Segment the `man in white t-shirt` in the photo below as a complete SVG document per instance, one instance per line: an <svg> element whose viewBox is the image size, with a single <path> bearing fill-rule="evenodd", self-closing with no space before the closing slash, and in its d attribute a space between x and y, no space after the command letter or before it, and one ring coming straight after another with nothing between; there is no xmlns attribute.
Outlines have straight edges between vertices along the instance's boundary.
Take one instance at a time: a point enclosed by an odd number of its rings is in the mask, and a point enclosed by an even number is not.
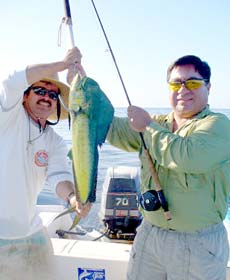
<svg viewBox="0 0 230 280"><path fill-rule="evenodd" d="M74 193L72 170L67 158L68 149L63 139L53 130L52 125L56 124L61 119L65 119L68 114L61 105L58 96L59 94L67 106L68 104L69 87L59 81L46 77L53 77L56 73L69 69L73 76L73 70L78 69L77 63L81 61L81 52L76 48L69 50L63 60L52 63L31 65L22 71L15 72L2 82L0 90L0 144L1 148L0 159L1 163L0 176L0 279L52 279L47 271L50 267L49 261L52 247L39 217L36 213L36 205L37 197L44 184L45 180L55 189L58 196L72 205L76 205L76 214L84 218L88 213L91 207L89 203L84 206L77 202ZM71 74L68 79L71 80Z"/></svg>

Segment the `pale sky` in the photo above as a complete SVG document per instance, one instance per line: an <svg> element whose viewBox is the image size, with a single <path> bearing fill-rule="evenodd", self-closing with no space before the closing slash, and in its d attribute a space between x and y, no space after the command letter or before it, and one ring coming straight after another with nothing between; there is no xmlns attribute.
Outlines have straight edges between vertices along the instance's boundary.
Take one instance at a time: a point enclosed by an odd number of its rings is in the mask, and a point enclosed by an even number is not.
<svg viewBox="0 0 230 280"><path fill-rule="evenodd" d="M169 107L168 98L168 91L166 81L166 71L169 64L179 57L188 54L193 54L208 62L212 71L211 81L212 85L209 101L212 108L230 108L230 90L227 83L230 79L228 75L230 62L230 0L195 0L191 1L173 0L94 0L115 56L132 104L144 107ZM68 30L64 24L62 28L62 47L57 47L58 32L64 13L64 0L12 0L2 2L0 11L1 57L0 77L6 75L10 70L23 68L29 64L57 61L63 58L68 47ZM107 95L115 107L124 107L128 105L124 92L98 21L92 5L91 0L70 0L75 42L83 54L83 64L88 76L96 80ZM60 75L63 81L65 75Z"/></svg>

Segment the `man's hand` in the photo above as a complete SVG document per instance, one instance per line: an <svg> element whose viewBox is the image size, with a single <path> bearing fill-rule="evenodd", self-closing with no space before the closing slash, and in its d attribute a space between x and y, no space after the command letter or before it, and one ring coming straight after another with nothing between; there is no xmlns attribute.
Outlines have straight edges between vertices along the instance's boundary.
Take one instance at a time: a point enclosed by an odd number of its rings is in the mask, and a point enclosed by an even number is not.
<svg viewBox="0 0 230 280"><path fill-rule="evenodd" d="M151 122L151 118L148 112L147 112L143 109L139 107L133 106L129 106L127 110L128 117L129 119L129 123L132 129L138 132L144 132L146 128Z"/></svg>
<svg viewBox="0 0 230 280"><path fill-rule="evenodd" d="M90 203L89 202L83 205L76 197L76 194L74 193L75 187L73 183L69 181L63 181L58 183L56 188L56 192L59 197L65 201L70 204L71 207L74 207L77 214L80 218L86 217L88 214L91 208L92 204Z"/></svg>
<svg viewBox="0 0 230 280"><path fill-rule="evenodd" d="M44 63L40 64L28 65L26 69L26 75L28 84L32 84L42 79L43 78L49 77L53 77L57 72L61 72L68 69L75 69L76 73L72 74L73 78L78 72L80 76L84 74L84 71L82 70L81 61L82 55L80 51L77 47L74 47L67 52L64 58L64 59L55 62L49 63ZM81 65L79 66L75 67L77 66L75 65Z"/></svg>
<svg viewBox="0 0 230 280"><path fill-rule="evenodd" d="M69 201L69 202L72 207L76 207L75 210L76 213L79 218L83 218L87 216L88 215L90 210L91 210L92 204L89 202L85 203L87 204L82 204L82 203L76 200L76 196L74 196L76 195L72 196L70 200Z"/></svg>
<svg viewBox="0 0 230 280"><path fill-rule="evenodd" d="M67 80L68 84L71 84L75 76L78 74L78 77L79 81L84 77L86 76L85 70L84 69L80 63L76 63L71 65L70 66L68 69L66 80Z"/></svg>
<svg viewBox="0 0 230 280"><path fill-rule="evenodd" d="M71 49L67 51L67 52L63 60L63 61L65 65L65 69L67 69L72 65L76 64L77 63L81 63L82 54L81 54L80 50L76 47L75 47Z"/></svg>
<svg viewBox="0 0 230 280"><path fill-rule="evenodd" d="M77 47L74 47L67 52L66 56L63 60L67 67L66 67L68 70L66 79L69 85L70 84L71 84L74 78L78 73L79 77L79 80L86 76L85 70L81 64L82 55L80 51Z"/></svg>

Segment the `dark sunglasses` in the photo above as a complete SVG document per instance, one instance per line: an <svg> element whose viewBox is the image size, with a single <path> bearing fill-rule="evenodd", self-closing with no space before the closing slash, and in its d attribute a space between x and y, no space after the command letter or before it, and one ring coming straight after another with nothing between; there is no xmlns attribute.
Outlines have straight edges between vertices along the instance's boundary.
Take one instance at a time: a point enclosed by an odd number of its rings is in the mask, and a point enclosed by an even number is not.
<svg viewBox="0 0 230 280"><path fill-rule="evenodd" d="M53 100L57 100L58 98L59 93L53 90L49 90L45 88L41 87L40 87L36 86L38 87L33 87L31 88L35 94L41 96L46 96L44 95L48 94L49 98Z"/></svg>

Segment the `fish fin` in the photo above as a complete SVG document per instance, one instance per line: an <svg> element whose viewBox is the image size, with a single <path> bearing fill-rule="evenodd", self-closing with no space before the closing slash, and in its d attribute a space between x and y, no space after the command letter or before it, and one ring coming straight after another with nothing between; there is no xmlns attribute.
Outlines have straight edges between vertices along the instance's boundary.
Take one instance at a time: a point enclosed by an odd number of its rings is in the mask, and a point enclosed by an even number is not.
<svg viewBox="0 0 230 280"><path fill-rule="evenodd" d="M68 121L69 131L71 128L71 120L70 113L68 113Z"/></svg>
<svg viewBox="0 0 230 280"><path fill-rule="evenodd" d="M69 152L68 152L67 156L71 161L73 159L72 154L72 148L70 148Z"/></svg>
<svg viewBox="0 0 230 280"><path fill-rule="evenodd" d="M73 173L75 188L75 192L76 200L82 203L83 203L83 200L82 202L81 197L78 187L77 178L74 170L75 170L74 166L74 162L72 159L72 165ZM72 148L71 150L71 157L72 155Z"/></svg>
<svg viewBox="0 0 230 280"><path fill-rule="evenodd" d="M114 113L114 108L109 100L102 90L101 92L100 90L100 112L98 120L98 142L97 144L101 146L105 141L109 128L113 119Z"/></svg>
<svg viewBox="0 0 230 280"><path fill-rule="evenodd" d="M55 217L53 221L54 221L62 216L67 215L65 214L71 213L75 211L75 207L72 207L68 209L59 214Z"/></svg>
<svg viewBox="0 0 230 280"><path fill-rule="evenodd" d="M54 221L59 218L67 214L71 213L75 211L75 207L76 206L72 207L64 211L55 217L53 221ZM71 230L79 223L80 219L80 217L76 215L74 219L73 223L69 229L70 230Z"/></svg>
<svg viewBox="0 0 230 280"><path fill-rule="evenodd" d="M96 191L97 181L98 173L98 169L96 168L94 172L93 183L92 182L93 186L88 195L87 201L84 203L91 202L89 203L94 203L96 200Z"/></svg>
<svg viewBox="0 0 230 280"><path fill-rule="evenodd" d="M76 215L74 219L73 223L69 229L69 231L76 227L76 226L79 222L80 221L80 217Z"/></svg>

